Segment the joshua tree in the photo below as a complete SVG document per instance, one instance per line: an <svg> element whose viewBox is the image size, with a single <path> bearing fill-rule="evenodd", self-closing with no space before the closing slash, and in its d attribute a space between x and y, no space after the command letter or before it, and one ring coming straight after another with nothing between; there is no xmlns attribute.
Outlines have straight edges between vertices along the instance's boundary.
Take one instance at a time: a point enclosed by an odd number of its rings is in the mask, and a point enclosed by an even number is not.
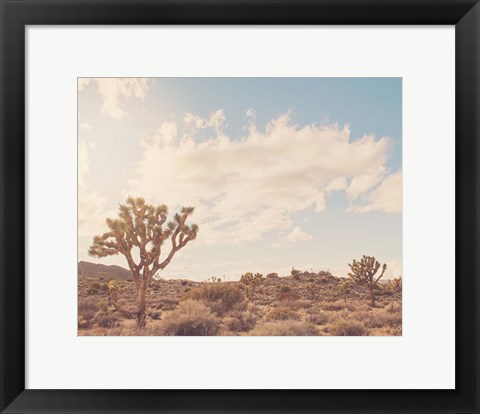
<svg viewBox="0 0 480 414"><path fill-rule="evenodd" d="M400 277L393 278L390 282L389 287L395 292L402 292L402 276L398 276Z"/></svg>
<svg viewBox="0 0 480 414"><path fill-rule="evenodd" d="M248 301L251 301L253 299L253 295L257 286L261 284L263 280L263 275L259 273L251 274L253 273L249 272L241 276L240 282L243 286Z"/></svg>
<svg viewBox="0 0 480 414"><path fill-rule="evenodd" d="M350 282L347 278L346 280L342 280L338 283L337 287L338 293L343 297L345 304L347 301L347 299L350 288Z"/></svg>
<svg viewBox="0 0 480 414"><path fill-rule="evenodd" d="M382 270L379 276L376 279L375 276L381 265L374 257L367 256L363 255L362 259L359 261L353 260L353 263L348 265L351 269L351 273L348 274L353 281L359 284L366 285L370 291L371 305L375 308L375 301L374 290L378 283L378 282L383 276L387 266L384 263L382 266Z"/></svg>
<svg viewBox="0 0 480 414"><path fill-rule="evenodd" d="M157 272L164 269L170 262L175 254L189 242L196 238L198 231L198 226L194 224L190 225L185 224L186 220L194 212L194 207L183 207L180 214L175 214L174 220L167 223L168 208L164 205L155 206L147 204L143 198L135 198L129 197L125 204L120 204L118 218L107 218L106 223L109 231L100 236L95 236L89 250L89 255L100 258L120 254L124 255L132 273L137 293L137 326L143 328L146 323L145 315L146 309L146 294L151 281ZM170 251L163 261L160 261L163 244L168 238L171 242ZM134 258L138 257L137 263Z"/></svg>
<svg viewBox="0 0 480 414"><path fill-rule="evenodd" d="M110 305L117 311L121 310L118 302L119 298L119 294L124 293L125 291L125 287L124 285L119 283L118 280L114 279L110 279L107 284L108 290L108 304Z"/></svg>

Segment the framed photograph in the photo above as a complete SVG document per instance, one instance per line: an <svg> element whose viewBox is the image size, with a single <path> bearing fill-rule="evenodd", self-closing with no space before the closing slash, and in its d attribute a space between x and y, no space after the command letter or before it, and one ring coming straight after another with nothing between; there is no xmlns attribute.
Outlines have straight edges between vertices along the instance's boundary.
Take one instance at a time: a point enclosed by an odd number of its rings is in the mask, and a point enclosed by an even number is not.
<svg viewBox="0 0 480 414"><path fill-rule="evenodd" d="M23 2L0 0L1 9L1 306L0 412L162 412L479 413L479 137L480 7L477 1L321 1L221 2L198 1Z"/></svg>
<svg viewBox="0 0 480 414"><path fill-rule="evenodd" d="M78 78L78 123L78 336L402 336L402 255L401 78L260 78ZM128 115L122 104L136 106L135 100L141 100L142 114ZM343 117L352 123L341 125L328 119ZM381 263L374 255L361 255L367 250L388 259ZM380 132L380 137L360 133L369 129ZM154 126L150 134L142 134L147 124ZM364 113L358 112L358 102L362 102ZM189 112L198 107L200 114ZM236 114L229 122L228 113Z"/></svg>

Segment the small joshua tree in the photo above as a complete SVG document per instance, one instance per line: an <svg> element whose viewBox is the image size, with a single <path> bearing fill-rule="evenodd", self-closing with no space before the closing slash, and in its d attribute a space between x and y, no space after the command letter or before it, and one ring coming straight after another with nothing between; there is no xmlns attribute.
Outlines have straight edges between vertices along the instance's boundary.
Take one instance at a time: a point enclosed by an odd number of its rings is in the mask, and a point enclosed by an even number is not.
<svg viewBox="0 0 480 414"><path fill-rule="evenodd" d="M206 283L221 283L222 281L220 277L212 276L212 277L205 280Z"/></svg>
<svg viewBox="0 0 480 414"><path fill-rule="evenodd" d="M301 271L296 269L293 267L292 266L291 275L295 280L299 280L300 278Z"/></svg>
<svg viewBox="0 0 480 414"><path fill-rule="evenodd" d="M350 288L350 281L348 280L342 280L338 283L337 288L338 292L343 298L345 303L347 302L348 292L349 294Z"/></svg>
<svg viewBox="0 0 480 414"><path fill-rule="evenodd" d="M248 272L241 276L240 282L243 286L244 291L248 301L251 301L256 288L263 282L263 275L259 273L254 273Z"/></svg>
<svg viewBox="0 0 480 414"><path fill-rule="evenodd" d="M108 290L108 303L116 310L114 311L119 311L120 307L118 302L119 298L119 295L125 292L125 286L114 279L110 279L107 284Z"/></svg>
<svg viewBox="0 0 480 414"><path fill-rule="evenodd" d="M390 281L389 286L391 290L398 293L398 292L402 292L402 276L400 276L395 278L394 278Z"/></svg>
<svg viewBox="0 0 480 414"><path fill-rule="evenodd" d="M194 207L185 207L181 209L181 213L174 216L174 220L167 223L168 208L164 205L156 206L147 204L143 198L135 198L129 197L125 204L120 204L118 218L107 218L106 222L109 231L100 236L95 236L89 250L89 255L100 258L120 254L124 255L131 270L137 293L137 326L143 328L146 323L146 294L151 281L157 272L164 269L170 262L176 253L188 243L196 238L198 231L198 225L187 225L186 220L194 211ZM171 245L169 253L164 260L160 261L163 243L170 238ZM138 257L137 263L133 257Z"/></svg>
<svg viewBox="0 0 480 414"><path fill-rule="evenodd" d="M373 257L363 255L362 259L359 262L354 259L352 264L348 264L352 272L347 275L355 282L359 284L364 285L369 289L371 301L371 305L375 308L375 301L374 290L378 283L378 282L383 276L387 266L384 263L382 266L382 270L379 276L376 279L375 276L380 268L380 263Z"/></svg>

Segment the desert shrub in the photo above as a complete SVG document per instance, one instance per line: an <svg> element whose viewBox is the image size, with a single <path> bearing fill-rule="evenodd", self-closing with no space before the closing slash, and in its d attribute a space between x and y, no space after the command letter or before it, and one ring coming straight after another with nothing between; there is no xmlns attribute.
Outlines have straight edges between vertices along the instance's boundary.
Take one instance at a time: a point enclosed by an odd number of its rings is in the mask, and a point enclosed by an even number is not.
<svg viewBox="0 0 480 414"><path fill-rule="evenodd" d="M257 324L250 334L254 336L315 336L319 334L315 326L309 323L304 323L299 321L291 320L285 320L287 321L267 322Z"/></svg>
<svg viewBox="0 0 480 414"><path fill-rule="evenodd" d="M291 308L297 310L304 309L308 309L312 307L312 302L309 300L293 300L290 302L285 304L287 305Z"/></svg>
<svg viewBox="0 0 480 414"><path fill-rule="evenodd" d="M400 276L390 280L389 284L389 288L394 292L397 293L401 293L402 291L402 277Z"/></svg>
<svg viewBox="0 0 480 414"><path fill-rule="evenodd" d="M268 279L276 278L280 277L278 275L278 273L273 272L266 275L267 280Z"/></svg>
<svg viewBox="0 0 480 414"><path fill-rule="evenodd" d="M396 293L388 289L380 290L382 289L375 289L375 295L378 297L390 297L394 295Z"/></svg>
<svg viewBox="0 0 480 414"><path fill-rule="evenodd" d="M322 303L322 305L321 305L324 310L335 311L339 311L347 307L347 306L345 303L345 302L337 300L338 301L326 302Z"/></svg>
<svg viewBox="0 0 480 414"><path fill-rule="evenodd" d="M246 311L247 312L251 315L257 319L262 318L264 315L264 309L261 307L257 305L252 303L248 303L248 305Z"/></svg>
<svg viewBox="0 0 480 414"><path fill-rule="evenodd" d="M101 285L99 282L96 281L92 283L91 287L98 290L100 289Z"/></svg>
<svg viewBox="0 0 480 414"><path fill-rule="evenodd" d="M326 312L318 311L317 312L311 313L309 315L307 319L309 322L315 325L324 325L330 321L330 317L329 316Z"/></svg>
<svg viewBox="0 0 480 414"><path fill-rule="evenodd" d="M159 333L163 335L178 336L205 336L216 335L219 329L219 320L215 317L207 306L201 302L187 298L186 302L180 302L176 309L165 313Z"/></svg>
<svg viewBox="0 0 480 414"><path fill-rule="evenodd" d="M190 283L186 280L182 280L181 283L182 286L185 286L189 284Z"/></svg>
<svg viewBox="0 0 480 414"><path fill-rule="evenodd" d="M291 291L291 288L287 286L283 285L282 285L278 287L278 292L281 293L287 293Z"/></svg>
<svg viewBox="0 0 480 414"><path fill-rule="evenodd" d="M327 271L319 271L318 274L318 276L325 278L333 278L333 274L332 276L331 272Z"/></svg>
<svg viewBox="0 0 480 414"><path fill-rule="evenodd" d="M204 301L206 305L210 307L218 316L234 310L244 310L246 306L245 296L244 293L238 284L224 283L215 283L213 284L205 284L188 292L187 298L199 301Z"/></svg>
<svg viewBox="0 0 480 414"><path fill-rule="evenodd" d="M106 316L108 313L108 301L104 300L98 300L100 301L96 302L96 306L98 307L99 311L105 314Z"/></svg>
<svg viewBox="0 0 480 414"><path fill-rule="evenodd" d="M385 327L374 329L368 334L371 336L401 336L402 334L402 326L400 325L401 326L389 327Z"/></svg>
<svg viewBox="0 0 480 414"><path fill-rule="evenodd" d="M136 311L131 311L123 308L117 311L118 316L119 315L124 319L135 319L136 317Z"/></svg>
<svg viewBox="0 0 480 414"><path fill-rule="evenodd" d="M155 309L164 310L173 310L177 306L178 302L176 299L168 297L160 297L156 303Z"/></svg>
<svg viewBox="0 0 480 414"><path fill-rule="evenodd" d="M301 271L297 269L293 268L292 268L291 272L291 276L295 277L298 276L298 279L301 273Z"/></svg>
<svg viewBox="0 0 480 414"><path fill-rule="evenodd" d="M255 326L257 319L255 315L250 312L234 312L230 317L226 319L226 326L229 331L234 332L246 332L251 330Z"/></svg>
<svg viewBox="0 0 480 414"><path fill-rule="evenodd" d="M151 311L149 314L150 318L153 320L157 320L161 319L161 311Z"/></svg>
<svg viewBox="0 0 480 414"><path fill-rule="evenodd" d="M105 315L101 314L96 316L95 321L96 325L103 328L109 328L114 327L119 325L119 317L114 314L109 315Z"/></svg>
<svg viewBox="0 0 480 414"><path fill-rule="evenodd" d="M286 294L282 299L277 301L273 303L273 306L278 307L286 307L295 310L307 309L312 307L312 302L308 300L303 300L297 299L297 294L293 291Z"/></svg>
<svg viewBox="0 0 480 414"><path fill-rule="evenodd" d="M401 308L397 308L393 311L388 307L384 308L375 312L365 312L364 320L366 325L376 328L386 327L388 326L393 327L402 325L402 315Z"/></svg>
<svg viewBox="0 0 480 414"><path fill-rule="evenodd" d="M296 320L300 319L300 315L295 311L290 308L286 307L280 307L276 308L273 308L268 311L265 315L265 320L268 321L288 320L291 319Z"/></svg>
<svg viewBox="0 0 480 414"><path fill-rule="evenodd" d="M300 280L301 276L300 278L300 274L296 274L292 275L292 276L294 280Z"/></svg>
<svg viewBox="0 0 480 414"><path fill-rule="evenodd" d="M119 306L121 307L125 307L131 304L132 304L131 301L128 300L124 298L120 298L118 301Z"/></svg>
<svg viewBox="0 0 480 414"><path fill-rule="evenodd" d="M339 319L330 324L328 329L329 333L335 336L362 336L367 335L367 331L363 323L353 320Z"/></svg>
<svg viewBox="0 0 480 414"><path fill-rule="evenodd" d="M315 284L313 283L308 283L305 288L307 296L312 300L316 300L318 296L318 290Z"/></svg>
<svg viewBox="0 0 480 414"><path fill-rule="evenodd" d="M88 321L92 320L95 316L98 310L98 308L93 300L92 300L88 298L84 299L80 299L78 303L78 318L82 318L86 321Z"/></svg>
<svg viewBox="0 0 480 414"><path fill-rule="evenodd" d="M87 289L87 294L90 295L97 295L99 293L99 289L92 287L91 287Z"/></svg>
<svg viewBox="0 0 480 414"><path fill-rule="evenodd" d="M84 329L89 327L90 325L90 321L87 321L84 317L80 316L78 318L78 328L80 329Z"/></svg>
<svg viewBox="0 0 480 414"><path fill-rule="evenodd" d="M401 304L397 303L391 303L385 307L385 311L389 313L393 313L402 312L402 308Z"/></svg>
<svg viewBox="0 0 480 414"><path fill-rule="evenodd" d="M298 299L298 295L296 292L289 290L288 292L284 293L278 293L276 299L281 302L292 302L297 300Z"/></svg>

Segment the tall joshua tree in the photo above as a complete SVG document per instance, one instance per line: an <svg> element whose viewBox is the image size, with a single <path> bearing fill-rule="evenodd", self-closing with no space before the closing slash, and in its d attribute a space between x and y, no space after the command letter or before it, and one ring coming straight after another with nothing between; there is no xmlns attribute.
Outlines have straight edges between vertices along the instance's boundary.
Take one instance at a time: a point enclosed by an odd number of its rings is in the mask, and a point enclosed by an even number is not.
<svg viewBox="0 0 480 414"><path fill-rule="evenodd" d="M363 255L361 260L357 261L354 259L352 264L348 264L352 272L348 274L353 281L359 284L366 285L369 289L371 301L371 305L375 308L375 301L374 290L378 283L378 282L383 276L387 266L384 263L382 266L382 271L376 279L375 276L380 268L380 263L373 257Z"/></svg>
<svg viewBox="0 0 480 414"><path fill-rule="evenodd" d="M133 276L137 294L137 327L144 327L146 323L145 315L146 309L146 293L152 279L157 272L164 269L170 262L176 253L197 237L198 229L197 224L187 225L186 220L194 211L194 207L183 207L180 213L175 214L174 220L167 223L168 208L164 205L155 206L147 204L143 198L135 198L129 197L125 204L120 204L118 218L107 218L106 222L109 231L100 236L95 236L89 250L90 255L99 258L120 254L124 255ZM160 260L163 244L168 238L171 242L170 250L162 262Z"/></svg>

